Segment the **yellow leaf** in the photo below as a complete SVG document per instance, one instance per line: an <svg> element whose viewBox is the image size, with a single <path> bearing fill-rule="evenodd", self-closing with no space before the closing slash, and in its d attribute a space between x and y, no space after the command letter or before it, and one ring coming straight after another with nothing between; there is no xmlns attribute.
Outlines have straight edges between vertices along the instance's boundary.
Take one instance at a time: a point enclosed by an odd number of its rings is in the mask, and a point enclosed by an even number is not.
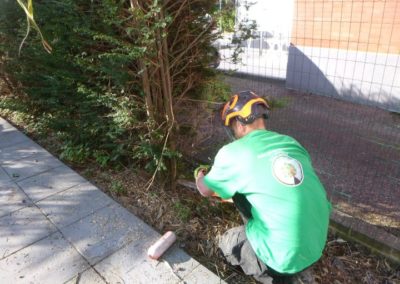
<svg viewBox="0 0 400 284"><path fill-rule="evenodd" d="M16 0L21 7L24 11L26 15L27 19L27 32L20 45L19 50L19 54L20 54L22 47L30 32L30 30L31 26L37 30L41 38L42 44L44 48L48 53L52 53L52 48L44 38L42 34L40 29L36 23L34 19L33 9L33 5L32 0L27 0L26 4L23 0Z"/></svg>

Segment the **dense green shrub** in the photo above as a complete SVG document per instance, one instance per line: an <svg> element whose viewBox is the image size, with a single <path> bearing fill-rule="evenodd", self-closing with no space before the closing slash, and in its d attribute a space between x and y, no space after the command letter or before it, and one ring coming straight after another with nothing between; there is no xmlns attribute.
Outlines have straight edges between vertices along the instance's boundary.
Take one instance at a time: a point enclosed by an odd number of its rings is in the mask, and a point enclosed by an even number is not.
<svg viewBox="0 0 400 284"><path fill-rule="evenodd" d="M56 135L62 143L62 158L76 162L82 162L88 159L95 159L102 165L113 161L126 162L131 159L144 157L133 157L135 145L147 144L139 136L146 127L146 116L142 93L139 82L139 74L135 73L135 63L137 59L143 57L147 47L136 45L135 40L128 40L130 30L123 30L123 22L130 20L125 1L35 1L35 17L44 35L53 48L53 52L50 56L43 50L37 37L31 36L25 45L19 58L17 54L19 43L25 33L25 17L14 1L2 2L3 13L0 20L0 36L4 44L0 48L5 72L10 75L19 87L19 91L28 95L18 97L18 109L23 104L38 132L43 135ZM3 100L1 107L13 108L9 101Z"/></svg>
<svg viewBox="0 0 400 284"><path fill-rule="evenodd" d="M210 69L216 54L212 43L219 36L215 30L218 17L218 6L214 0L186 1L167 1L145 0L136 1L112 0L95 0L35 1L35 19L48 43L52 46L53 52L49 55L43 48L35 31L28 37L18 57L18 47L26 32L26 16L14 0L0 1L0 41L0 76L13 86L14 96L1 94L0 111L17 112L23 116L25 124L29 124L36 134L55 137L58 142L62 158L77 163L93 160L102 165L134 163L138 166L149 170L166 169L167 165L160 157L172 159L178 155L173 142L176 122L173 115L174 101L188 95L218 99L226 97L227 89L215 76L216 72Z"/></svg>

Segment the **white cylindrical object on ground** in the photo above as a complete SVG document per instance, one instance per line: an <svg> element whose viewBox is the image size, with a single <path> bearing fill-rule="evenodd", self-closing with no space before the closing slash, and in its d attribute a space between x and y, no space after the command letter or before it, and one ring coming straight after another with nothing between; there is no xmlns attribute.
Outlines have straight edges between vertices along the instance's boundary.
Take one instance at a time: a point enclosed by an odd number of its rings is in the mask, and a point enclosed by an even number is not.
<svg viewBox="0 0 400 284"><path fill-rule="evenodd" d="M153 259L157 259L174 243L176 239L176 235L172 232L168 231L156 242L149 248L147 253L149 257Z"/></svg>

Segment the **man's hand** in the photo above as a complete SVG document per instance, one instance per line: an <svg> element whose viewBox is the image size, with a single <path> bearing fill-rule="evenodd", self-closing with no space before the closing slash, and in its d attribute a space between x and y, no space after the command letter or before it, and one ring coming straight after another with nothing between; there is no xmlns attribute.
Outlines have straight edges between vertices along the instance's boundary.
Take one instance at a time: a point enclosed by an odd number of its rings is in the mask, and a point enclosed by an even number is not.
<svg viewBox="0 0 400 284"><path fill-rule="evenodd" d="M197 175L197 178L200 178L205 176L206 174L206 170L204 169L200 169Z"/></svg>
<svg viewBox="0 0 400 284"><path fill-rule="evenodd" d="M196 183L197 188L199 192L202 196L211 196L215 193L209 189L204 183L204 177L209 169L210 167L206 165L200 165L200 166L196 168L194 172L194 176Z"/></svg>
<svg viewBox="0 0 400 284"><path fill-rule="evenodd" d="M210 167L206 165L207 166L202 165L195 169L194 175L196 183L197 188L199 192L202 196L209 197L218 197L222 202L226 202L233 203L232 199L222 199L214 192L207 187L204 182L204 178L208 171Z"/></svg>
<svg viewBox="0 0 400 284"><path fill-rule="evenodd" d="M202 176L205 176L208 171L210 167L211 166L205 165L201 165L195 169L194 172L194 177L196 181L198 177L201 172Z"/></svg>

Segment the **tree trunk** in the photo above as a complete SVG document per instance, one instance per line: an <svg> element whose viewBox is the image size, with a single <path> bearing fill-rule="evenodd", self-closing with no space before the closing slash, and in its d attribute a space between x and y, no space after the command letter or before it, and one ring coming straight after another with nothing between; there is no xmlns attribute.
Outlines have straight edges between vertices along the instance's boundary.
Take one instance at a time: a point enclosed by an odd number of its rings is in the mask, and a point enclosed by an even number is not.
<svg viewBox="0 0 400 284"><path fill-rule="evenodd" d="M164 129L166 129L164 139L168 139L166 145L170 151L176 151L175 134L175 120L173 108L173 86L170 72L169 53L168 42L166 38L168 31L166 27L159 27L155 29L155 39L154 46L149 46L150 51L152 48L156 53L154 58L144 58L140 63L140 67L142 71L142 83L145 96L146 108L148 118L155 121L157 127L164 123L166 124ZM170 184L171 188L175 188L175 183L177 167L176 159L172 157L166 164L168 168ZM145 1L131 0L131 6L135 9L145 9L149 3ZM154 22L158 23L165 20L163 8L161 8L160 12L154 15ZM150 21L146 24L151 25L153 21ZM165 159L161 155L160 159Z"/></svg>
<svg viewBox="0 0 400 284"><path fill-rule="evenodd" d="M147 115L150 119L155 120L154 113L154 106L151 94L151 90L149 76L147 68L142 60L141 62L140 60L139 64L142 70L143 70L142 77L143 90L145 95L145 99L146 109Z"/></svg>
<svg viewBox="0 0 400 284"><path fill-rule="evenodd" d="M158 46L158 60L160 71L162 86L162 94L164 106L164 110L165 118L167 123L168 131L170 131L169 136L168 147L170 151L176 151L175 136L175 120L173 108L172 84L171 79L169 61L169 53L167 40L165 36L168 31L164 28L159 28L156 32L156 43ZM176 160L173 156L169 161L169 174L170 186L174 189L176 185L175 181L176 177L177 164ZM160 12L157 16L157 20L164 20L164 13L162 8Z"/></svg>

